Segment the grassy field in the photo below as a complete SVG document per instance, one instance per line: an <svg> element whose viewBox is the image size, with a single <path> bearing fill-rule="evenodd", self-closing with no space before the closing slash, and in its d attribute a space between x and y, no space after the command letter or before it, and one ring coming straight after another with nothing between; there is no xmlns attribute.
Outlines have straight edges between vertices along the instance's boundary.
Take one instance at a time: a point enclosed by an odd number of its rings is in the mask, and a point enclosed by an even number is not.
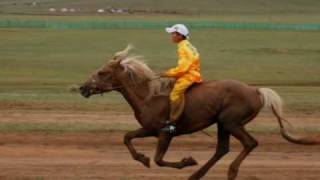
<svg viewBox="0 0 320 180"><path fill-rule="evenodd" d="M44 0L40 1L28 0L2 0L0 3L1 9L3 13L7 12L24 13L42 13L47 12L49 7L60 8L74 8L86 13L94 11L99 8L107 8L111 7L120 8L124 8L134 11L143 12L172 13L195 14L243 14L244 12L247 14L290 14L294 13L305 14L318 14L320 3L316 0L284 0L280 1L274 0L265 1L253 0L228 0L224 1L212 0L204 0L198 1L190 0L186 0L182 3L178 0L165 0L161 1L151 0L141 0L137 1L127 0L93 0L89 1L85 0ZM38 3L32 6L32 2L36 2Z"/></svg>
<svg viewBox="0 0 320 180"><path fill-rule="evenodd" d="M36 19L74 20L99 19L139 19L152 21L165 19L168 20L206 20L240 22L263 22L302 23L318 23L320 19L320 1L316 0L270 0L266 1L254 0L204 0L198 1L190 0L186 0L182 3L178 0L165 0L161 1L151 0L89 0L43 0L39 1L31 0L2 0L0 3L0 14L3 18ZM124 14L96 13L96 10L102 8L107 9L112 7L131 10L133 14ZM58 11L62 8L72 8L77 11L73 13L63 13ZM51 13L47 10L50 8L57 8L57 12ZM38 17L30 16L13 16L16 15L43 15ZM32 2L37 2L37 5L32 5ZM69 17L58 17L69 15ZM81 15L80 17L75 15Z"/></svg>
<svg viewBox="0 0 320 180"><path fill-rule="evenodd" d="M117 131L128 131L136 129L141 126L137 124L128 124L113 122L115 123L105 123L89 122L85 123L83 122L79 123L53 122L45 122L39 123L30 121L32 122L4 122L0 123L0 133L28 133L32 132L43 133L88 133L103 133ZM261 122L253 124L249 124L246 129L250 132L256 133L260 133L279 134L279 128L278 124L274 123L259 123ZM290 131L296 133L320 133L320 126L299 126L295 125L294 128L291 128ZM204 131L210 134L216 134L217 130L216 126L211 126Z"/></svg>
<svg viewBox="0 0 320 180"><path fill-rule="evenodd" d="M71 22L84 21L103 20L101 21L115 20L119 21L124 20L128 21L133 20L145 21L150 22L173 21L194 21L196 22L200 20L203 21L228 22L239 22L276 23L302 24L317 24L320 20L320 15L315 14L311 15L305 14L288 14L276 15L278 14L264 15L259 14L251 15L245 15L247 14L237 15L230 14L222 15L213 15L209 14L199 15L194 15L176 14L178 15L166 14L149 15L139 14L132 15L124 14L120 14L112 15L114 14L102 15L91 14L87 15L52 15L48 14L42 15L22 15L4 14L0 14L0 17L4 19L17 20L37 20L56 21Z"/></svg>
<svg viewBox="0 0 320 180"><path fill-rule="evenodd" d="M127 110L128 108L121 96L115 93L102 97L98 96L88 100L82 98L77 94L69 93L70 86L81 83L93 72L112 57L113 53L123 48L130 42L136 46L135 54L143 55L151 67L160 72L175 65L176 61L175 46L170 43L168 35L161 30L90 30L86 31L68 30L6 29L0 29L0 59L1 63L0 72L0 98L3 108L40 109L62 109L66 108L80 110ZM263 31L235 31L213 30L197 30L192 32L192 41L200 51L202 62L202 72L205 79L235 79L262 86L273 86L286 99L289 109L298 112L314 112L320 110L320 63L319 59L320 55L320 37L318 32L285 32Z"/></svg>
<svg viewBox="0 0 320 180"><path fill-rule="evenodd" d="M8 29L2 28L0 34L0 112L74 111L94 112L109 111L130 112L130 108L119 93L111 93L101 96L85 99L78 94L69 92L71 88L84 82L88 76L112 57L115 52L122 49L129 43L133 43L136 48L133 53L144 56L147 62L155 71L160 72L176 65L176 47L171 43L168 35L161 29L148 30L140 29L112 30L58 30L36 29ZM191 31L191 40L201 53L202 73L205 79L237 79L253 85L270 87L276 90L284 99L286 103L286 111L292 114L319 115L320 108L320 32L306 32L235 30L200 29ZM34 7L31 3L35 0L1 0L0 5L0 19L7 19L60 21L109 20L136 20L152 22L159 21L203 21L277 23L320 23L320 0L271 0L267 1L253 0L203 0L199 1L187 0L183 2L176 0L166 0L162 1L148 0L133 1L125 0L41 0ZM51 132L96 132L104 131L106 124L86 123L79 123L23 122L1 122L0 127L0 132L28 132L32 131ZM111 7L128 9L134 14L96 14L97 9ZM52 14L47 11L51 7L59 9L64 7L69 8L81 9L81 11L71 14L56 12ZM273 132L276 127L262 124L249 129L253 131ZM129 130L137 126L125 126L115 123L107 129ZM313 131L320 131L316 127Z"/></svg>

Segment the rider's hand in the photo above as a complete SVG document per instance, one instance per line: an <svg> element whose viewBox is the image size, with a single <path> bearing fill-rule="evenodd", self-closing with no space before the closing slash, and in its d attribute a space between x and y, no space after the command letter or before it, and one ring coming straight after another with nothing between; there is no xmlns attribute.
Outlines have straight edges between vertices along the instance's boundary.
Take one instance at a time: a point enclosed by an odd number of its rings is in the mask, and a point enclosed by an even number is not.
<svg viewBox="0 0 320 180"><path fill-rule="evenodd" d="M167 77L166 73L164 72L162 72L158 75L160 75L160 77Z"/></svg>

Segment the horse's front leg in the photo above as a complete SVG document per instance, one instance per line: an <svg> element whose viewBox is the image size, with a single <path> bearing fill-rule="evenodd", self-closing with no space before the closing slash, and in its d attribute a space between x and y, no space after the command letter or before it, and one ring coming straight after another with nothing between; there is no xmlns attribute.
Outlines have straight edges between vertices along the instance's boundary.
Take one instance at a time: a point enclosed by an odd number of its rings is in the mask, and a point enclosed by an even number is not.
<svg viewBox="0 0 320 180"><path fill-rule="evenodd" d="M148 137L154 135L153 133L142 128L126 133L124 137L124 144L126 145L130 152L133 158L134 159L140 162L147 167L150 168L150 158L141 153L138 153L134 147L133 146L131 142L132 139L137 138L141 138Z"/></svg>
<svg viewBox="0 0 320 180"><path fill-rule="evenodd" d="M160 133L158 139L158 146L156 152L155 159L154 159L156 164L160 166L169 167L180 169L186 167L186 166L190 166L197 165L197 162L191 157L185 158L183 159L179 162L168 162L163 160L163 158L168 149L168 148L173 137L172 135L165 133Z"/></svg>

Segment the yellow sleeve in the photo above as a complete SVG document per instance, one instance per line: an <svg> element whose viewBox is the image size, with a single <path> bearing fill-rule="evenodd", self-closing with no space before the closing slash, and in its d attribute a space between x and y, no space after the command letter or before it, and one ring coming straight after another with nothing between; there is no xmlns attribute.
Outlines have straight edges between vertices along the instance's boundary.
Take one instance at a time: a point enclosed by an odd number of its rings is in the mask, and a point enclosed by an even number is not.
<svg viewBox="0 0 320 180"><path fill-rule="evenodd" d="M178 51L178 63L177 67L170 69L166 72L165 73L166 76L174 77L183 75L186 71L187 72L192 64L192 58L191 60L189 55L188 57L188 53L186 48L179 48Z"/></svg>

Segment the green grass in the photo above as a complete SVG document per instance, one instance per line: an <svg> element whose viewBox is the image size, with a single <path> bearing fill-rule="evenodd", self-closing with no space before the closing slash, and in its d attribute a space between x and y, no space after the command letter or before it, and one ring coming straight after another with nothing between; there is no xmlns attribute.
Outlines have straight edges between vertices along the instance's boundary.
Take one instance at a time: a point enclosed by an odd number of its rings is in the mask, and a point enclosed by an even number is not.
<svg viewBox="0 0 320 180"><path fill-rule="evenodd" d="M124 20L128 21L133 20L137 20L151 22L172 21L205 21L228 22L249 22L272 23L285 23L304 24L308 23L313 24L317 24L320 19L320 14L283 14L272 14L268 15L258 14L248 15L244 14L240 15L228 14L221 15L211 14L198 15L178 14L173 15L171 14L143 15L139 14L132 15L124 14L120 14L104 15L104 16L92 14L86 15L84 16L80 15L76 16L60 15L20 15L4 14L0 14L1 19L24 20L38 20L55 21L74 22L81 21L106 20L104 21L113 20L117 20L119 21Z"/></svg>
<svg viewBox="0 0 320 180"><path fill-rule="evenodd" d="M55 30L32 29L0 29L0 101L4 108L41 109L100 110L98 111L113 110L126 111L130 108L119 94L113 93L103 96L98 96L88 100L81 97L77 94L70 93L70 87L84 82L88 76L111 58L115 52L122 49L130 42L136 46L135 54L144 55L149 65L157 71L160 72L176 65L176 46L170 43L169 36L162 30ZM214 30L192 30L191 40L201 53L202 73L205 79L237 79L247 83L265 86L276 86L275 88L284 98L290 110L297 112L318 112L320 108L320 60L320 32L285 32L263 31L236 31Z"/></svg>
<svg viewBox="0 0 320 180"><path fill-rule="evenodd" d="M136 46L135 53L143 55L151 67L160 72L176 65L176 47L170 43L169 37L162 29L156 30L56 30L34 29L0 29L0 110L28 111L49 110L57 111L61 110L90 111L116 111L127 112L130 108L122 97L117 92L85 99L78 94L70 93L70 88L85 81L88 76L112 57L113 53L123 48L130 42ZM206 30L191 30L191 40L201 53L202 73L205 79L235 79L261 86L269 86L276 90L284 98L286 106L285 110L291 113L320 113L320 32L252 31ZM193 1L165 0L161 1L145 0L41 0L41 6L29 6L35 0L1 0L0 5L0 19L63 21L107 20L138 20L151 22L160 21L211 21L234 22L301 23L320 23L320 0L270 0L266 1L250 0L227 0L223 1L211 0ZM70 132L103 132L115 130L130 130L138 127L117 123L110 124L91 122L86 123L48 122L1 122L0 127L0 132L49 132L53 133ZM109 6L133 10L135 14L99 15L94 11L99 8L106 8ZM249 127L250 131L259 132L278 133L277 124L257 124ZM81 12L74 15L58 13L54 14L47 13L49 7L60 8L81 8ZM307 132L320 132L319 127L307 127ZM210 128L206 130L214 134L215 128ZM137 13L145 10L149 11L144 13Z"/></svg>
<svg viewBox="0 0 320 180"><path fill-rule="evenodd" d="M151 67L161 71L175 65L176 61L175 53L176 47L170 43L169 36L161 30L104 30L82 31L73 30L65 31L26 29L0 29L1 63L0 82L5 85L29 86L50 85L49 90L59 91L62 85L69 85L73 83L79 83L86 79L90 73L94 71L112 57L113 53L125 47L131 41L136 47L135 53L144 55ZM198 48L201 54L203 75L209 79L233 78L252 83L283 84L310 84L319 83L319 60L320 51L319 42L320 38L318 32L283 32L261 31L233 31L211 30L194 30L191 35L192 41Z"/></svg>
<svg viewBox="0 0 320 180"><path fill-rule="evenodd" d="M246 126L246 130L248 130L248 132L256 133L269 134L280 134L280 129L278 123L270 124L272 123L257 123L255 124L249 124ZM286 127L290 133L296 134L315 133L319 133L320 131L320 127L318 126L308 126L300 127L296 126L290 127L291 126L286 126ZM216 126L211 126L203 131L207 132L205 133L211 134L215 134L217 133L217 129Z"/></svg>
<svg viewBox="0 0 320 180"><path fill-rule="evenodd" d="M136 129L139 127L136 125L129 125L118 123L98 123L94 122L90 123L82 123L84 122L78 123L49 123L41 122L43 123L25 122L3 122L1 123L0 124L0 133L14 133L12 132L21 133L32 132L55 133L77 133L86 132L95 133L99 132L122 131L127 131Z"/></svg>
<svg viewBox="0 0 320 180"><path fill-rule="evenodd" d="M202 0L198 1L192 0L184 0L183 3L179 0L164 0L160 1L152 0L90 0L41 0L39 5L33 6L29 5L35 0L2 0L0 3L0 17L7 18L29 19L66 20L119 19L135 19L155 21L164 19L169 20L209 20L220 21L243 22L271 22L294 23L319 23L320 17L320 1L316 0L270 0L266 1L254 0ZM96 10L102 8L107 9L111 7L128 9L133 10L134 14L105 14L103 15L96 13ZM64 7L69 8L80 9L80 12L72 13L62 13L60 12L52 13L47 12L49 8L55 8L60 9ZM22 16L11 16L16 15L31 15L30 17ZM36 17L32 15L41 15Z"/></svg>
<svg viewBox="0 0 320 180"><path fill-rule="evenodd" d="M168 35L161 30L66 30L8 29L0 29L0 100L3 108L10 109L82 110L101 111L115 110L122 111L128 111L129 107L119 94L112 93L102 97L98 96L88 100L69 92L70 87L83 82L95 70L112 57L113 53L121 49L131 42L137 47L135 52L145 56L150 66L159 72L174 66L176 62L175 53L175 46L170 43ZM193 30L191 40L198 48L201 54L202 64L202 73L206 79L237 79L248 83L274 87L284 98L290 111L311 113L319 111L320 58L319 32L236 31L214 30ZM30 6L31 0L0 1L1 18L7 19L63 21L102 20L134 20L155 21L172 20L176 21L183 20L197 21L204 20L239 22L318 23L320 18L319 2L315 0L286 0L280 1L272 0L265 2L254 0L239 0L217 1L206 0L198 1L186 0L183 4L177 0L170 1L166 0L162 1L146 0L139 1L97 0L92 1L78 0L41 0L41 6ZM99 16L93 12L98 8L104 8L108 6L138 10L147 10L153 13L157 11L161 13L157 14L111 15ZM49 7L59 8L63 7L82 8L86 16L51 16L32 16L36 14L46 14ZM31 15L23 16L11 15L16 13ZM178 14L171 14L174 10Z"/></svg>
<svg viewBox="0 0 320 180"><path fill-rule="evenodd" d="M2 12L31 13L42 13L47 12L50 7L60 8L65 7L70 8L81 9L82 12L87 13L93 12L99 8L106 8L110 7L123 8L127 8L131 10L138 10L156 12L164 12L190 14L253 14L251 13L260 14L286 14L295 13L306 14L319 13L320 2L316 0L284 0L280 1L274 0L265 1L251 0L228 0L224 1L210 0L203 0L199 1L189 0L184 0L182 4L180 0L165 0L161 1L151 0L94 0L90 1L84 0L46 0L38 1L39 4L35 6L30 6L30 4L33 0L4 0L0 3Z"/></svg>
<svg viewBox="0 0 320 180"><path fill-rule="evenodd" d="M104 123L90 122L86 123L82 122L78 123L54 122L2 122L0 125L0 133L26 133L30 132L51 133L96 133L118 131L125 131L125 132L133 130L139 128L139 124L129 124L113 122L114 123ZM274 123L262 123L248 124L247 128L249 132L260 133L272 133L276 134L279 133L279 126L276 122ZM288 127L291 133L320 133L320 128L316 126L305 126L303 127L296 127L292 128ZM210 134L216 134L217 130L215 125L205 129L205 133L206 132Z"/></svg>

